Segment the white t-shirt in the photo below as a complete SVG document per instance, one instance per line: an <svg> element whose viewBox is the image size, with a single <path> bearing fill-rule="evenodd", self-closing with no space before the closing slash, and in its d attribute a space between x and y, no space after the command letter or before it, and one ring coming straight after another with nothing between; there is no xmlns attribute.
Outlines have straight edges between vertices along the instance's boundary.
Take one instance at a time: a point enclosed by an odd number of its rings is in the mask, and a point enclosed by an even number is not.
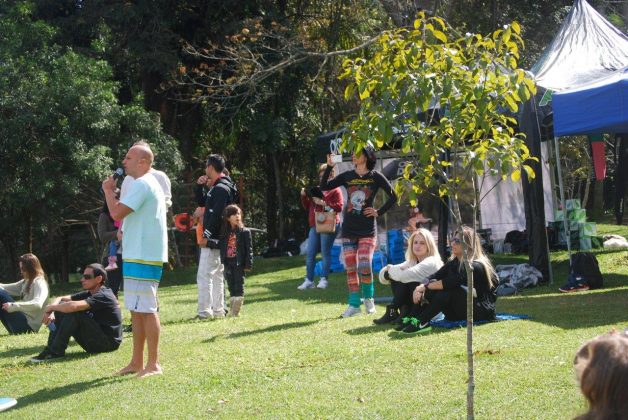
<svg viewBox="0 0 628 420"><path fill-rule="evenodd" d="M133 212L126 216L123 221L122 256L124 261L151 262L167 262L167 235L166 208L163 190L156 178L152 174L148 173L130 183L121 199L121 203L131 208Z"/></svg>
<svg viewBox="0 0 628 420"><path fill-rule="evenodd" d="M171 208L172 204L171 181L165 172L151 168L149 173L153 175L161 186L164 196L167 208ZM121 201L124 198L134 179L131 175L126 175L121 185L120 190L120 197Z"/></svg>
<svg viewBox="0 0 628 420"><path fill-rule="evenodd" d="M160 185L164 194L167 209L172 206L171 181L165 172L151 168L149 173L153 175L156 179Z"/></svg>

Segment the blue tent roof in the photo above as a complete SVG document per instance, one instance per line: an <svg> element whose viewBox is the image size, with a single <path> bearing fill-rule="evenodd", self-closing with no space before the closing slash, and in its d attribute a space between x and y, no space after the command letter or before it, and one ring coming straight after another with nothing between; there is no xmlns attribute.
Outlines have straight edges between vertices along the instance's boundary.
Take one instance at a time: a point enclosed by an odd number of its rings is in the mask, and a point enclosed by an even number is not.
<svg viewBox="0 0 628 420"><path fill-rule="evenodd" d="M554 113L554 136L561 136L582 134L611 133L628 133L628 66L610 75L589 83L559 92L555 92L552 97Z"/></svg>

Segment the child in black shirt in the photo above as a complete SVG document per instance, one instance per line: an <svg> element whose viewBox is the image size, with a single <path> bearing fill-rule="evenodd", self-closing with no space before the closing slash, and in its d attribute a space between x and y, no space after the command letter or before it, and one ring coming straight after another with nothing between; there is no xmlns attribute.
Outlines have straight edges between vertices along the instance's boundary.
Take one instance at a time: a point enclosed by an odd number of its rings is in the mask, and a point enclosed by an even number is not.
<svg viewBox="0 0 628 420"><path fill-rule="evenodd" d="M244 227L242 220L242 211L236 204L226 206L223 212L223 219L222 234L219 242L221 261L224 266L224 275L230 294L230 311L229 316L238 317L243 302L245 272L251 271L252 265L252 242L250 230Z"/></svg>

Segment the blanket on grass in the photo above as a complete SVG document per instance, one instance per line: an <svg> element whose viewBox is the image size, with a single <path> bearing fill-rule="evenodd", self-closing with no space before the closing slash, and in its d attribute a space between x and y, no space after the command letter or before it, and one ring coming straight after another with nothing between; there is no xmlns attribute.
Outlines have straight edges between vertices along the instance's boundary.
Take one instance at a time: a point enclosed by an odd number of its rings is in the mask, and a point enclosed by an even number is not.
<svg viewBox="0 0 628 420"><path fill-rule="evenodd" d="M447 328L449 329L459 327L466 327L466 321L452 321L446 320L442 314L441 315L436 317L429 324L433 327ZM484 324L489 322L502 321L514 320L523 319L527 319L531 318L527 315L519 314L497 313L495 321L474 321L474 325L479 325Z"/></svg>

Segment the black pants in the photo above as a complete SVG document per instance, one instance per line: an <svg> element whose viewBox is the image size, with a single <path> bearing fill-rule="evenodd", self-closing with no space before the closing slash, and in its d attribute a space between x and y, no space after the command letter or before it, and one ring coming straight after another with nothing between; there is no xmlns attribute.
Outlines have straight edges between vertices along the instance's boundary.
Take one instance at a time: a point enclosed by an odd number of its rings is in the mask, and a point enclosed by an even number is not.
<svg viewBox="0 0 628 420"><path fill-rule="evenodd" d="M227 283L228 289L231 297L239 297L243 296L244 292L244 267L228 263L224 265L224 276Z"/></svg>
<svg viewBox="0 0 628 420"><path fill-rule="evenodd" d="M448 290L427 290L425 297L429 303L425 305L414 305L411 312L411 316L417 318L424 324L429 321L440 312L443 312L446 320L453 321L467 320L466 301L467 303L467 293L462 287L458 287ZM474 321L487 320L492 320L496 317L494 311L485 310L474 298L474 311L473 315Z"/></svg>
<svg viewBox="0 0 628 420"><path fill-rule="evenodd" d="M122 254L116 254L117 259L116 264L117 262L118 269L107 272L107 287L109 287L118 299L118 293L122 282L123 274L122 269L123 265ZM108 264L108 260L106 257L103 261L103 265L105 268Z"/></svg>
<svg viewBox="0 0 628 420"><path fill-rule="evenodd" d="M399 309L403 306L411 307L413 305L412 298L413 292L418 285L422 284L418 282L404 283L397 281L391 280L390 284L392 291L393 295L393 299L391 305L395 308Z"/></svg>
<svg viewBox="0 0 628 420"><path fill-rule="evenodd" d="M449 290L426 290L425 298L429 303L422 305L414 305L411 312L411 316L421 320L422 323L426 323L442 311L448 321L466 320L466 291L460 287Z"/></svg>
<svg viewBox="0 0 628 420"><path fill-rule="evenodd" d="M71 337L88 353L99 353L117 350L120 344L111 337L105 334L98 323L92 318L88 312L83 311L81 312L65 313L55 312L55 320L56 330L50 332L48 339L48 350L58 355L64 355Z"/></svg>

